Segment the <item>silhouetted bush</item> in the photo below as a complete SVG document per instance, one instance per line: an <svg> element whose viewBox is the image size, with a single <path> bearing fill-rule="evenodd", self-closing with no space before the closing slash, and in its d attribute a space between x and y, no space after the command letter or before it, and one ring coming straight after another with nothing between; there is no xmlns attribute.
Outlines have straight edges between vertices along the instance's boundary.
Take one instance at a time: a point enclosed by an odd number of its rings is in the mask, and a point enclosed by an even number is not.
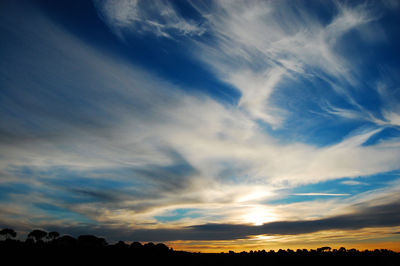
<svg viewBox="0 0 400 266"><path fill-rule="evenodd" d="M92 235L82 235L78 237L78 244L80 247L89 248L98 248L107 246L107 243L105 239L104 238L100 238Z"/></svg>
<svg viewBox="0 0 400 266"><path fill-rule="evenodd" d="M49 232L47 236L47 238L51 241L55 240L56 239L60 236L58 232L56 232L52 231L54 232Z"/></svg>
<svg viewBox="0 0 400 266"><path fill-rule="evenodd" d="M53 239L53 243L57 246L67 248L72 248L76 246L77 244L77 240L74 238L70 236L66 235L63 236L58 238L54 240Z"/></svg>
<svg viewBox="0 0 400 266"><path fill-rule="evenodd" d="M15 238L17 234L14 230L9 228L5 228L0 231L0 235L4 237L6 239Z"/></svg>
<svg viewBox="0 0 400 266"><path fill-rule="evenodd" d="M35 242L39 242L42 241L43 238L47 236L47 232L44 232L46 231L35 229L37 230L34 230L28 234L28 238L31 238L35 240Z"/></svg>
<svg viewBox="0 0 400 266"><path fill-rule="evenodd" d="M139 250L143 248L143 245L141 243L137 242L133 242L130 246L131 249Z"/></svg>

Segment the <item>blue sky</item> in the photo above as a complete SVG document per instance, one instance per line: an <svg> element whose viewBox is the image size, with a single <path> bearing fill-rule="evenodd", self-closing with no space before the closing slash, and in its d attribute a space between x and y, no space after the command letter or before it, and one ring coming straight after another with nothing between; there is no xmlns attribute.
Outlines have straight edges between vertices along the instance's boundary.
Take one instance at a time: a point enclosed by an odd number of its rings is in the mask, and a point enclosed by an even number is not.
<svg viewBox="0 0 400 266"><path fill-rule="evenodd" d="M194 241L230 241L229 246L273 248L308 243L312 234L349 230L344 239L328 238L332 243L356 243L367 235L371 241L399 243L400 220L392 222L391 213L381 212L386 205L398 211L398 205L392 205L400 199L400 4L397 1L2 1L0 10L0 225L28 232L31 228L56 229L65 234L78 234L80 231L106 236L110 240L172 241L171 244L183 248L209 250L211 245ZM342 228L316 227L307 231L270 230L271 223L340 220L348 224ZM227 226L215 233L215 240L206 233L200 238L197 231L218 229L215 224ZM361 215L371 222L358 227L353 225Z"/></svg>

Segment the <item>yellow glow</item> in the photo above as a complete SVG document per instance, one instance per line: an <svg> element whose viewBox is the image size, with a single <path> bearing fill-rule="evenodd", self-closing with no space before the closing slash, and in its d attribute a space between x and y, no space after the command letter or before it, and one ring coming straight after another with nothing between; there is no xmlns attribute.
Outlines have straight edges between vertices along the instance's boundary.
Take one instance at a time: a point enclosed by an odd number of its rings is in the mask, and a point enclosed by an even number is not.
<svg viewBox="0 0 400 266"><path fill-rule="evenodd" d="M361 250L370 249L368 250L381 249L390 249L400 253L400 236L397 234L393 234L393 232L399 232L400 227L391 227L389 228L368 228L357 230L331 230L299 235L273 235L275 236L261 235L253 236L249 238L229 240L207 241L170 241L167 244L177 250L183 250L195 252L225 252L232 250L236 252L265 249L266 250L290 249L295 250L299 248L314 249L324 246L329 246L333 249L338 249L341 247L348 249L355 248ZM362 235L362 240L359 239Z"/></svg>
<svg viewBox="0 0 400 266"><path fill-rule="evenodd" d="M246 223L250 223L256 225L261 225L268 222L275 220L275 218L271 210L267 208L257 206L250 209L252 210L248 212L243 215L243 218Z"/></svg>
<svg viewBox="0 0 400 266"><path fill-rule="evenodd" d="M263 199L272 195L272 193L263 188L259 188L261 189L255 189L251 192L241 196L237 199L237 202L246 202L255 200L259 200Z"/></svg>

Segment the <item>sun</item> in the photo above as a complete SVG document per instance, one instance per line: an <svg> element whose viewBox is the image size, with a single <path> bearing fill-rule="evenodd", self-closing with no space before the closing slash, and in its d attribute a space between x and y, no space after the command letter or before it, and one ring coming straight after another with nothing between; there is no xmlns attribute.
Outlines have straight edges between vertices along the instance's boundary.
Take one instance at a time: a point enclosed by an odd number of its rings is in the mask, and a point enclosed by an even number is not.
<svg viewBox="0 0 400 266"><path fill-rule="evenodd" d="M275 216L274 216L272 211L268 208L263 207L259 206L256 206L251 208L251 210L243 215L243 218L246 223L250 223L257 226L263 225L265 223L275 220Z"/></svg>

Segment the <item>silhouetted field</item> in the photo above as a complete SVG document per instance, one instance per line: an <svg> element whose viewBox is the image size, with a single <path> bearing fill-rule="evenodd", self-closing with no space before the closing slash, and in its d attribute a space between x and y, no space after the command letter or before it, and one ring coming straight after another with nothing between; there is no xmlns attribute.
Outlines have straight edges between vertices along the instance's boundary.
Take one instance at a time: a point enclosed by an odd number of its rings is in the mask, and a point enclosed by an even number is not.
<svg viewBox="0 0 400 266"><path fill-rule="evenodd" d="M0 253L3 259L8 258L13 265L141 265L162 265L166 264L177 265L338 265L391 265L396 266L400 265L400 253L384 249L378 249L371 251L360 251L353 249L332 249L328 247L323 247L316 250L298 249L298 250L258 251L235 253L231 251L227 253L195 253L180 251L175 251L164 244L144 243L135 242L128 244L121 241L115 244L108 244L105 239L90 235L82 235L77 238L69 236L61 236L56 232L47 233L41 230L33 230L25 241L15 240L16 234L12 229L2 229L0 233L5 240L0 241Z"/></svg>

